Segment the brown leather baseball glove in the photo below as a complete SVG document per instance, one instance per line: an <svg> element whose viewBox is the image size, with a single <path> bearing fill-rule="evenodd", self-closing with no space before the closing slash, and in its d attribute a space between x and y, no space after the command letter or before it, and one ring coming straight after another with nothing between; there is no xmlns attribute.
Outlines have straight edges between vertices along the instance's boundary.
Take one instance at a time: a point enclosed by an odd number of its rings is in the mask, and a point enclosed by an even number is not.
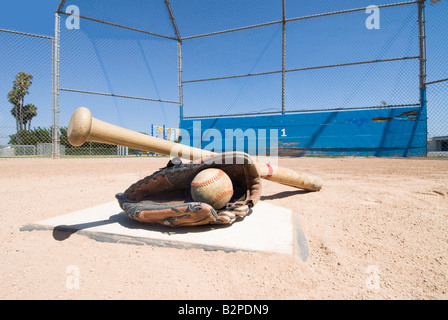
<svg viewBox="0 0 448 320"><path fill-rule="evenodd" d="M259 200L261 195L261 186L259 174L253 161L248 154L239 152L230 152L216 155L198 162L183 163L180 158L171 159L167 166L132 185L123 193L115 195L125 214L134 219L146 223L156 223L173 227L215 224L231 224L239 217L244 217ZM218 168L226 172L232 181L234 189L234 194L227 206L220 210L216 210L206 203L194 202L190 194L190 185L195 175L206 168Z"/></svg>

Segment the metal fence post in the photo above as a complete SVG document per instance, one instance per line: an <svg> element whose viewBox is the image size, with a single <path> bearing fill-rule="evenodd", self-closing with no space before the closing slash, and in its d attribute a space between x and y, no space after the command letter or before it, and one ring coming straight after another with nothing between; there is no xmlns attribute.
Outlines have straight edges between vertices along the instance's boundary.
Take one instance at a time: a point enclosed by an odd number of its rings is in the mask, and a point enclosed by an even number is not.
<svg viewBox="0 0 448 320"><path fill-rule="evenodd" d="M285 89L286 83L286 17L285 0L283 0L282 3L283 12L282 27L282 114L285 114L285 103L286 87Z"/></svg>
<svg viewBox="0 0 448 320"><path fill-rule="evenodd" d="M179 103L180 123L183 119L183 65L182 46L182 42L180 39L178 42L178 73L179 99Z"/></svg>
<svg viewBox="0 0 448 320"><path fill-rule="evenodd" d="M59 109L59 74L60 52L60 17L58 13L55 13L55 28L53 44L53 115L52 138L52 158L55 159L61 158L60 157L59 117L60 110Z"/></svg>
<svg viewBox="0 0 448 320"><path fill-rule="evenodd" d="M423 91L426 89L426 45L425 22L425 0L420 0L418 4L418 8L419 40L419 52L420 70L419 75L420 79L421 101L422 105L426 101L425 96Z"/></svg>
<svg viewBox="0 0 448 320"><path fill-rule="evenodd" d="M418 19L419 41L419 66L420 64L419 72L420 86L419 84L420 94L420 105L423 113L427 115L426 92L426 45L425 22L425 0L420 0L418 3Z"/></svg>
<svg viewBox="0 0 448 320"><path fill-rule="evenodd" d="M176 36L178 43L178 79L179 85L179 117L180 115L179 128L180 128L183 117L183 77L182 72L183 74L182 65L183 61L182 60L182 38L177 25L171 5L170 0L164 0L165 5L173 28L174 33Z"/></svg>

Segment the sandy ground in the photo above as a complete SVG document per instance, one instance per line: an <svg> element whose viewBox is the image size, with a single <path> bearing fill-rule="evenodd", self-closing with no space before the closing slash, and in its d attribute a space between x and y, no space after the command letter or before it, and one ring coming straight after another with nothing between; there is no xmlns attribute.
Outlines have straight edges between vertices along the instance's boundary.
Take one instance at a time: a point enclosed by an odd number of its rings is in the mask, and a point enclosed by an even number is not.
<svg viewBox="0 0 448 320"><path fill-rule="evenodd" d="M165 165L168 160L143 157L126 159L0 159L0 193L1 197L0 232L0 299L300 299L448 299L448 160L357 158L289 158L280 160L280 165L321 176L325 186L319 193L306 193L264 180L262 200L297 211L310 248L310 257L305 263L290 255L239 252L235 253L211 252L96 242L86 237L74 234L64 240L56 240L50 231L22 232L20 228L29 223L112 201L115 193L123 191L132 183Z"/></svg>

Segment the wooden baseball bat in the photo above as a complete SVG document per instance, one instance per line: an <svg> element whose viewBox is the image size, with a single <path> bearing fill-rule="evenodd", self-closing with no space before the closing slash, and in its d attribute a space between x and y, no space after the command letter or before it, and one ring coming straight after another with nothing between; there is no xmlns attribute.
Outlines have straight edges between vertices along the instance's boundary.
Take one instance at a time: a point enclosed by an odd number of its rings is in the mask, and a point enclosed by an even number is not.
<svg viewBox="0 0 448 320"><path fill-rule="evenodd" d="M87 142L96 142L123 146L166 155L175 155L181 158L192 160L202 159L217 153L192 147L150 136L120 127L99 120L92 117L90 110L86 108L79 108L73 114L70 120L67 134L69 142L73 146L80 146ZM306 173L300 173L290 169L278 167L268 164L256 163L257 168L262 178L282 184L310 191L319 191L322 187L322 182L320 178Z"/></svg>

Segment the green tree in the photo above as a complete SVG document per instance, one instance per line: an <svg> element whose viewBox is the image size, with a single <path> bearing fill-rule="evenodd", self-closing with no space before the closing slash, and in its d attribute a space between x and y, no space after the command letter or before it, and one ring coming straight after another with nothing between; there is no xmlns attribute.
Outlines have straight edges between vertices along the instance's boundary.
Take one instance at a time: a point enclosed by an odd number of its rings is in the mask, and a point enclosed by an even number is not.
<svg viewBox="0 0 448 320"><path fill-rule="evenodd" d="M52 143L51 129L38 127L32 130L21 130L17 133L9 136L10 138L9 144L13 145L28 144L33 145L39 143Z"/></svg>
<svg viewBox="0 0 448 320"><path fill-rule="evenodd" d="M31 122L34 117L37 116L37 107L33 104L28 104L24 106L22 111L23 115L22 124L23 126L23 130L26 130L28 125L28 130L31 130ZM18 111L18 106L14 106L11 110L11 114L16 118L16 120L17 126L18 124L18 119L17 115L19 114ZM18 131L21 131L20 127L18 126Z"/></svg>
<svg viewBox="0 0 448 320"><path fill-rule="evenodd" d="M16 120L17 133L24 129L26 127L26 123L24 120L25 116L24 111L24 100L25 96L29 93L29 88L32 84L33 76L24 72L19 72L13 82L13 86L12 90L8 94L8 99L11 104L13 104L13 107L11 111Z"/></svg>
<svg viewBox="0 0 448 320"><path fill-rule="evenodd" d="M26 130L26 126L28 123L28 130L31 130L31 122L34 117L37 116L37 107L33 104L28 104L24 106L23 111L23 119L25 128Z"/></svg>

